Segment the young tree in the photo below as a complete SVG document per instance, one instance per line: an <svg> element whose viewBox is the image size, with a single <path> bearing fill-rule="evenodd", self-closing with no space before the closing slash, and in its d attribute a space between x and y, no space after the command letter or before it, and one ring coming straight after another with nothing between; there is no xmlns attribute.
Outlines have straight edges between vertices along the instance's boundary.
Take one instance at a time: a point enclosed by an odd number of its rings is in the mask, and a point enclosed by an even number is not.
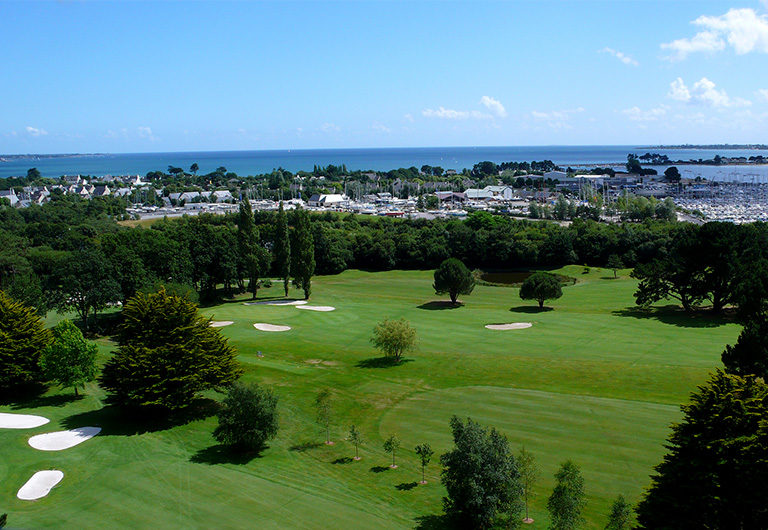
<svg viewBox="0 0 768 530"><path fill-rule="evenodd" d="M485 528L491 526L499 513L509 513L512 520L518 518L522 507L520 502L522 490L517 465L506 438L493 428L489 432L468 418L466 424L454 415L450 421L455 448L439 457L443 467L441 478L448 495L443 501L446 513L464 527Z"/></svg>
<svg viewBox="0 0 768 530"><path fill-rule="evenodd" d="M291 266L294 286L304 291L304 298L309 299L311 292L311 279L314 273L315 267L314 248L309 211L300 208L295 211L295 245L293 246L294 254L291 262Z"/></svg>
<svg viewBox="0 0 768 530"><path fill-rule="evenodd" d="M364 440L362 435L353 423L350 428L349 432L348 437L349 442L352 443L355 448L355 453L354 460L358 461L360 459L358 451L359 447L363 442Z"/></svg>
<svg viewBox="0 0 768 530"><path fill-rule="evenodd" d="M624 266L622 261L617 254L611 254L608 258L606 265L609 268L613 270L615 280L617 277L617 271Z"/></svg>
<svg viewBox="0 0 768 530"><path fill-rule="evenodd" d="M557 530L572 530L581 527L584 523L582 511L586 503L584 489L584 481L578 466L569 460L562 464L555 476L556 483L552 493L547 502L547 507L551 518L550 528Z"/></svg>
<svg viewBox="0 0 768 530"><path fill-rule="evenodd" d="M96 358L98 349L95 343L86 340L80 330L70 320L63 320L52 329L53 342L44 349L41 355L40 363L46 378L56 381L59 385L65 388L73 387L76 397L78 394L78 387L84 387L86 383L94 380L96 375Z"/></svg>
<svg viewBox="0 0 768 530"><path fill-rule="evenodd" d="M539 303L539 308L543 308L545 300L556 299L562 297L562 289L561 284L557 277L551 274L542 272L537 272L528 277L523 283L518 294L522 300L535 300Z"/></svg>
<svg viewBox="0 0 768 530"><path fill-rule="evenodd" d="M523 493L523 498L525 510L525 516L523 521L527 524L533 523L533 519L529 517L529 502L533 496L532 488L539 476L539 469L537 465L533 454L526 450L525 447L521 447L517 457L517 466L520 476Z"/></svg>
<svg viewBox="0 0 768 530"><path fill-rule="evenodd" d="M272 390L258 385L235 382L229 389L223 401L223 406L218 415L218 424L213 433L214 438L220 443L230 446L236 450L258 450L262 448L266 441L275 437L278 430L278 413L277 409L278 397Z"/></svg>
<svg viewBox="0 0 768 530"><path fill-rule="evenodd" d="M332 395L329 389L325 388L320 391L316 397L315 401L316 417L316 421L324 428L326 436L325 445L332 445L333 443L330 439L330 427L332 420L332 405L331 401Z"/></svg>
<svg viewBox="0 0 768 530"><path fill-rule="evenodd" d="M395 363L400 362L402 355L411 350L415 347L416 337L416 332L405 319L393 320L386 319L374 327L371 341L385 356L394 360Z"/></svg>
<svg viewBox="0 0 768 530"><path fill-rule="evenodd" d="M389 467L393 469L397 468L396 461L396 453L399 448L401 444L399 439L395 433L385 440L383 445L383 449L388 453L392 454L392 463Z"/></svg>
<svg viewBox="0 0 768 530"><path fill-rule="evenodd" d="M122 312L123 322L117 335L118 351L106 362L99 381L117 403L125 406L156 407L169 411L180 409L190 404L199 391L228 387L243 373L236 360L236 353L217 328L211 328L209 319L199 314L197 306L186 297L170 294L162 287L158 292L149 294L139 293L125 304Z"/></svg>
<svg viewBox="0 0 768 530"><path fill-rule="evenodd" d="M727 345L721 357L726 372L742 376L755 375L768 380L768 322L763 318L750 320L745 324L734 346Z"/></svg>
<svg viewBox="0 0 768 530"><path fill-rule="evenodd" d="M274 249L275 271L278 277L282 279L284 283L284 290L285 296L288 296L291 265L291 253L290 236L285 212L281 201L279 205L275 234Z"/></svg>
<svg viewBox="0 0 768 530"><path fill-rule="evenodd" d="M437 295L440 294L448 293L452 303L456 304L459 294L470 295L475 285L475 279L470 270L459 259L453 258L449 258L441 263L438 269L435 270L433 287Z"/></svg>
<svg viewBox="0 0 768 530"><path fill-rule="evenodd" d="M683 418L681 422L673 425L671 434L665 446L669 451L657 466L646 494L637 507L638 527L648 529L707 528L768 528L768 505L765 501L765 480L768 475L768 427L765 420L768 415L768 386L761 378L737 376L718 370L692 395L689 403L682 406Z"/></svg>
<svg viewBox="0 0 768 530"><path fill-rule="evenodd" d="M619 494L612 504L611 512L605 530L631 530L633 523L633 516L632 505L627 502L623 495Z"/></svg>
<svg viewBox="0 0 768 530"><path fill-rule="evenodd" d="M434 452L430 445L426 443L416 446L415 451L420 459L422 473L422 477L421 484L427 484L425 477L425 470L427 466L430 462Z"/></svg>
<svg viewBox="0 0 768 530"><path fill-rule="evenodd" d="M5 292L0 291L0 357L0 394L13 394L20 388L37 384L43 381L43 374L39 364L41 353L51 341L50 331L46 329L42 320L36 313L34 309L12 299Z"/></svg>

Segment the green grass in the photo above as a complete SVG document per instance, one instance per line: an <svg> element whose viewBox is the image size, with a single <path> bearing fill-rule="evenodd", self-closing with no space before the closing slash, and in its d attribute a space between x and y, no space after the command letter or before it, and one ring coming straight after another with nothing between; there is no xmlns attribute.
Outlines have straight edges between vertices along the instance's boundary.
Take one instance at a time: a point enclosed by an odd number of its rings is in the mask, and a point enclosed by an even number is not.
<svg viewBox="0 0 768 530"><path fill-rule="evenodd" d="M632 309L635 282L625 275L615 281L607 270L581 274L582 267L574 266L557 271L580 279L552 304L554 311L538 312L519 300L516 288L478 286L462 308L435 310L430 271L373 273L354 271L314 280L312 304L337 306L335 312L319 313L289 307L245 306L238 300L202 310L215 319L236 322L222 330L239 352L248 380L274 385L280 396L281 432L266 451L248 462L232 461L218 449L211 435L216 418L199 419L185 425L141 431L102 405L103 393L93 384L82 400L60 399L69 394L56 391L23 407L0 406L0 411L41 414L52 419L51 424L29 431L0 431L0 512L8 512L11 527L96 527L112 524L134 527L383 528L416 526L423 517L441 513L438 455L428 469L427 486L414 486L420 478L414 446L428 441L439 455L451 446L448 418L454 413L502 430L516 448L523 443L536 456L543 473L533 505L534 528L546 528L545 504L557 466L569 457L581 466L586 482L588 527L602 528L612 498L621 493L636 502L662 453L670 422L679 419L679 406L717 364L724 345L735 340L739 327L705 315L692 318L665 306L647 315ZM378 356L369 343L372 327L383 318L407 318L418 331L419 347L402 365L388 368L367 367L365 361ZM91 424L106 426L103 434L70 450L54 453L38 452L25 444L29 434ZM34 502L17 501L14 494L34 471L54 467L65 472L65 479L47 498ZM314 423L312 400L321 387L334 388L335 446L324 446L322 428ZM354 449L343 439L350 423L356 423L368 442L361 448L362 462L347 462ZM393 432L403 440L396 470L381 470L390 462L380 445ZM491 332L485 323L533 322L532 329ZM289 325L294 329L284 333L263 333L252 328L254 321ZM278 285L260 292L262 297L279 296ZM100 344L103 362L111 347L105 340Z"/></svg>

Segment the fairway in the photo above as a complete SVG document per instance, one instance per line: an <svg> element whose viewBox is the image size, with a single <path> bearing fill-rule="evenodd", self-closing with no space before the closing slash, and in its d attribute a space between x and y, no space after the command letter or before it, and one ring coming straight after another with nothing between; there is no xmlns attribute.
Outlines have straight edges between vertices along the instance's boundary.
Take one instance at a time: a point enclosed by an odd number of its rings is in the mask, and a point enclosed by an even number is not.
<svg viewBox="0 0 768 530"><path fill-rule="evenodd" d="M554 271L579 279L543 312L518 297L518 288L479 286L454 309L432 292L432 271L348 272L315 278L310 304L335 310L301 310L295 305L246 305L246 297L201 310L217 322L233 322L219 329L237 350L248 380L273 385L280 399L280 432L261 455L248 461L233 459L219 448L211 435L216 417L201 417L183 425L137 426L103 403L104 393L93 383L86 388L86 396L76 401L68 392L55 391L22 406L0 405L0 412L40 415L52 421L31 429L0 429L0 513L9 512L9 527L104 527L104 521L119 521L122 526L168 528L252 527L257 528L408 528L433 525L442 511L438 456L452 446L448 421L452 414L468 417L506 433L515 450L522 444L535 455L542 472L532 506L533 528L547 528L545 505L557 466L569 457L582 467L588 499L586 514L589 528L603 528L612 498L621 493L635 503L648 483L652 466L660 460L670 423L680 418L679 405L719 362L725 344L734 342L740 327L708 316L691 317L665 307L645 314L633 307L636 282L624 274L615 281L610 271L570 266ZM418 347L400 366L383 366L369 341L373 326L385 317L408 319L418 333ZM102 433L70 449L53 452L35 451L26 441L33 435L86 426L102 426ZM63 470L65 479L42 500L25 502L16 498L17 491L37 470ZM312 402L325 386L334 390L333 446L325 446L323 428L316 423ZM421 477L413 447L427 441L437 452L427 471L428 485L415 484ZM395 432L402 441L397 470L386 468L392 459L381 448L384 439ZM355 449L343 440L353 422L365 437L359 462L350 461ZM259 291L259 300L281 299L282 285ZM485 329L486 324L531 323L529 328L507 330ZM290 327L290 331L274 333L255 330L256 322ZM108 357L112 344L100 342L100 363ZM300 298L300 292L292 290L288 298Z"/></svg>

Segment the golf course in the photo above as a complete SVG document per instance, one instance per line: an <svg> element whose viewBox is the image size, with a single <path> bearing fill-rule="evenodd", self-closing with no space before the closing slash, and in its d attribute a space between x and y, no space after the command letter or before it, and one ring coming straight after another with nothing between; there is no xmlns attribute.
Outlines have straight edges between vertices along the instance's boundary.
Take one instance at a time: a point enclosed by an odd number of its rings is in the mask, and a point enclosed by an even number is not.
<svg viewBox="0 0 768 530"><path fill-rule="evenodd" d="M236 349L247 381L271 386L279 397L280 432L260 454L241 458L226 452L211 436L217 422L211 400L220 400L222 395L209 391L187 422L145 424L104 403L105 392L92 382L78 399L71 390L53 390L28 402L0 405L0 413L31 414L50 419L50 423L27 429L0 429L0 511L9 513L9 527L102 527L112 520L133 528L439 528L443 522L439 456L453 446L448 422L453 414L502 431L516 451L522 445L534 455L541 471L531 506L532 528L547 528L546 503L559 465L569 458L580 466L585 480L587 528L603 528L613 499L619 494L637 503L663 453L670 424L681 419L680 406L717 365L725 345L735 341L741 327L726 319L702 313L692 316L665 302L644 311L634 305L635 280L623 269L615 280L612 270L571 265L551 272L577 279L541 311L534 301L521 301L517 287L479 285L455 307L432 289L433 271L346 272L313 278L309 311L293 304L252 304L248 294L202 310ZM417 347L398 364L385 363L370 341L373 327L384 318L408 320L417 331ZM32 435L89 426L101 427L101 433L73 448L52 452L36 450L27 443ZM64 477L45 498L28 502L17 498L17 491L35 472L61 469ZM314 397L324 388L332 390L332 445L326 445L324 428L315 421ZM435 451L423 485L415 446L427 442ZM395 470L381 443L394 433L402 440ZM353 461L354 447L345 439L352 423L362 432L361 460ZM259 290L257 301L283 300L281 283ZM103 338L99 343L99 366L108 359L115 344ZM291 289L288 299L303 299L301 291ZM47 323L52 326L61 316L50 313Z"/></svg>

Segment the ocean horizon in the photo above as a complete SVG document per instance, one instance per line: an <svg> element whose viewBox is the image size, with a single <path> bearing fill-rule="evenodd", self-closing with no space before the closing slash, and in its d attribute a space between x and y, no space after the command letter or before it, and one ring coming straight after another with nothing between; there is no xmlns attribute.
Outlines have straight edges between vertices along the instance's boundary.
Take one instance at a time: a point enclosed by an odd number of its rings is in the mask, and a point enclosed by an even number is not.
<svg viewBox="0 0 768 530"><path fill-rule="evenodd" d="M0 177L24 176L29 168L36 167L44 177L56 178L60 176L76 174L94 176L137 174L144 175L149 172L175 166L188 170L193 163L198 163L200 174L210 172L221 166L242 176L262 174L280 168L294 172L312 170L315 165L345 165L349 171L358 170L386 171L403 167L429 165L460 171L482 161L489 160L497 163L515 161L551 160L561 166L606 165L617 168L624 164L627 154L650 152L665 154L674 160L711 159L717 154L732 156L768 155L768 150L746 149L671 149L624 145L602 146L553 146L406 147L322 149L294 149L227 151L200 151L50 155L5 155L15 157L0 160ZM683 175L730 180L768 179L768 166L686 166L679 167Z"/></svg>

